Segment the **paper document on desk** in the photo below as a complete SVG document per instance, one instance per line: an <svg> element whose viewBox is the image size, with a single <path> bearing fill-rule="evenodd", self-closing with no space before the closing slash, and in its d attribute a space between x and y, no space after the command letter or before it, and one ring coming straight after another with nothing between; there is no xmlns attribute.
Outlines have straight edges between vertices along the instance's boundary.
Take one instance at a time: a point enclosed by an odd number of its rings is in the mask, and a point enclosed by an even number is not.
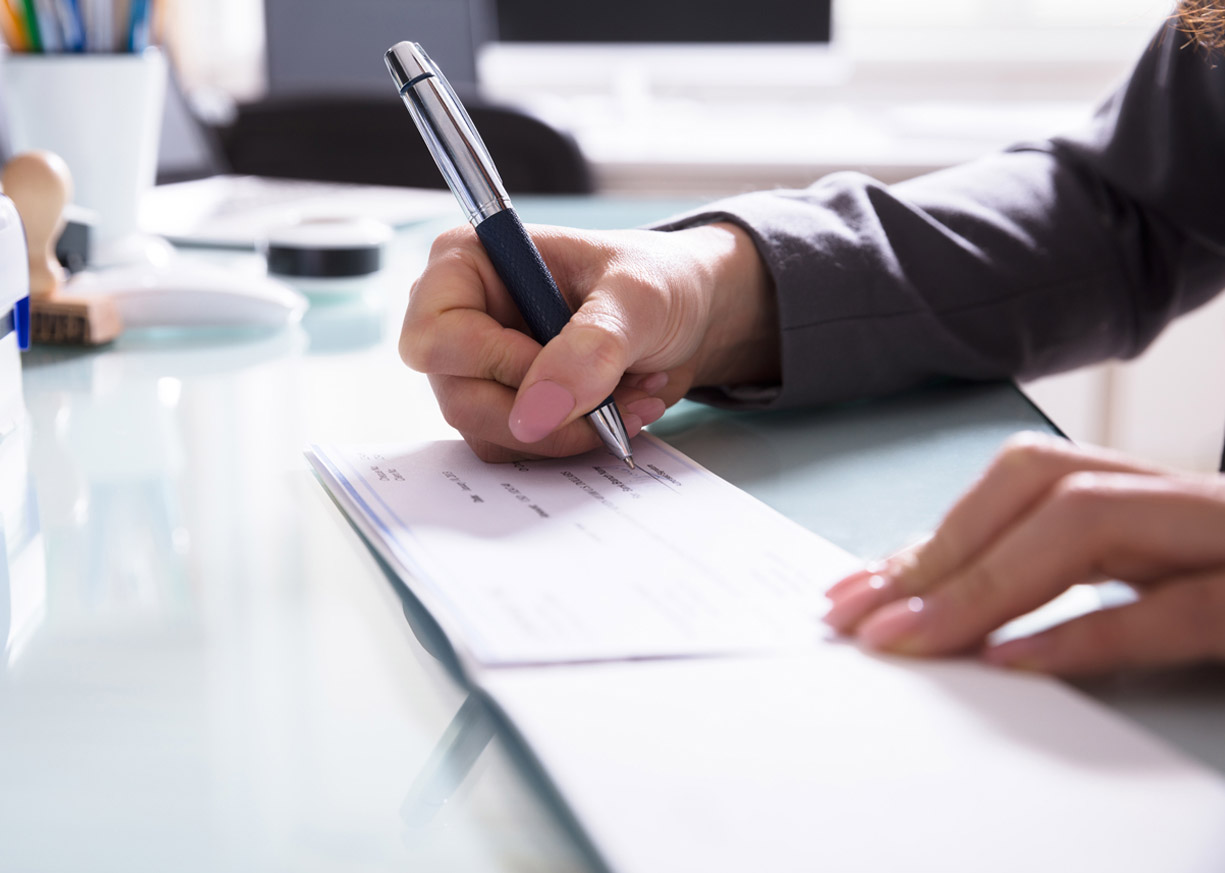
<svg viewBox="0 0 1225 873"><path fill-rule="evenodd" d="M486 671L481 687L515 727L612 873L687 871L712 873L844 871L926 873L1031 873L1044 870L1126 873L1219 873L1225 869L1225 784L1219 774L1181 755L1105 708L1051 678L1000 670L969 660L926 660L867 655L853 645L829 645L817 651L779 656L607 663Z"/></svg>
<svg viewBox="0 0 1225 873"><path fill-rule="evenodd" d="M853 557L774 511L647 433L634 440L636 473L600 449L577 458L492 465L478 460L461 440L405 446L312 447L309 458L341 505L456 645L485 666L659 657L804 648L826 638L824 588L858 564Z"/></svg>

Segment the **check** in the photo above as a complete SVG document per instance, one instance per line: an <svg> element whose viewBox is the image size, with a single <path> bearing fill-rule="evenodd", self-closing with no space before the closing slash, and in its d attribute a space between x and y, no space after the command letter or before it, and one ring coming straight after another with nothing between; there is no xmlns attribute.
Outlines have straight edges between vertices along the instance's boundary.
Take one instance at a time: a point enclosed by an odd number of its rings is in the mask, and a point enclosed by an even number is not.
<svg viewBox="0 0 1225 873"><path fill-rule="evenodd" d="M830 635L819 620L826 607L824 588L857 564L856 559L709 472L662 441L645 434L634 441L638 472L627 468L602 449L575 458L492 465L480 461L461 440L406 445L312 446L307 456L340 505L436 620L459 651L484 666L611 660L809 648Z"/></svg>

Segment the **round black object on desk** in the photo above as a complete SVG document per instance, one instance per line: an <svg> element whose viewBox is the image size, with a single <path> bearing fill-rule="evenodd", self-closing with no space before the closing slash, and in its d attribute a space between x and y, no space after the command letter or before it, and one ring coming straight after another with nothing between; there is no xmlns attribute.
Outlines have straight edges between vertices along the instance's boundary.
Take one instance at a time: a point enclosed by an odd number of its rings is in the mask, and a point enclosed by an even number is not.
<svg viewBox="0 0 1225 873"><path fill-rule="evenodd" d="M368 276L381 270L384 264L386 247L392 236L392 231L386 224L368 219L319 219L283 227L270 232L264 245L268 274L290 279L339 280ZM348 282L311 281L306 291L326 291L359 290Z"/></svg>

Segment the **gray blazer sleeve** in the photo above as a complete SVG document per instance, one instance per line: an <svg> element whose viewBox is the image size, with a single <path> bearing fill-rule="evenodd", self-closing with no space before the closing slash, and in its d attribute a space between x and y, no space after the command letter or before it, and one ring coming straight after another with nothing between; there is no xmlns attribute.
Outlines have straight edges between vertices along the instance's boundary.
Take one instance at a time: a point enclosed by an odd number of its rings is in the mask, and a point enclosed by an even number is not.
<svg viewBox="0 0 1225 873"><path fill-rule="evenodd" d="M699 389L698 399L777 406L843 400L886 393L938 378L992 379L1033 377L1099 360L1136 356L1171 319L1205 302L1225 285L1225 60L1207 57L1170 24L1157 35L1128 80L1079 133L1014 149L888 187L855 173L836 173L803 190L778 190L729 198L661 225L668 230L717 220L735 222L751 234L773 278L780 305L783 380L776 390L741 393L728 389Z"/></svg>

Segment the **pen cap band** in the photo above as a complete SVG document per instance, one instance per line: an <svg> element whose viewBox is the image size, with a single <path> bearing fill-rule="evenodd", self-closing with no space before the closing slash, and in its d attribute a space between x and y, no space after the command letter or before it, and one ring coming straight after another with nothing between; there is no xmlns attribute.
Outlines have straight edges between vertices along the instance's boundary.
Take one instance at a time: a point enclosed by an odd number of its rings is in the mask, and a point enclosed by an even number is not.
<svg viewBox="0 0 1225 873"><path fill-rule="evenodd" d="M475 224L509 207L509 198L485 146L458 98L434 63L416 42L400 42L386 52L385 62L408 110L446 182L460 203L469 221Z"/></svg>

